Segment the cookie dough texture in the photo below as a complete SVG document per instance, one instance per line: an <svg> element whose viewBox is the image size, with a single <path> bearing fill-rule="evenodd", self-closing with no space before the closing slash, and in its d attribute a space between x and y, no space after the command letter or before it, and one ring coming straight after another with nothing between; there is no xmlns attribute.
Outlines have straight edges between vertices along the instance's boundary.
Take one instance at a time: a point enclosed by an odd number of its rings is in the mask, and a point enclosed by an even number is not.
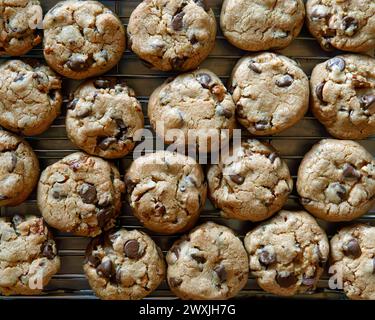
<svg viewBox="0 0 375 320"><path fill-rule="evenodd" d="M158 151L154 153L137 158L131 165L126 174L125 178L128 194L128 201L135 215L145 227L156 232L168 234L185 231L193 226L198 218L201 210L205 203L206 198L207 188L203 171L201 167L194 159L181 154L164 151Z"/></svg>
<svg viewBox="0 0 375 320"><path fill-rule="evenodd" d="M49 67L33 60L26 62L18 60L10 60L0 65L0 125L11 131L25 135L37 135L47 130L52 123L59 114L62 102L61 87L61 80Z"/></svg>
<svg viewBox="0 0 375 320"><path fill-rule="evenodd" d="M362 139L375 134L375 59L371 57L363 55L348 54L335 57L323 63L319 64L314 68L311 78L311 107L313 112L316 117L326 128L329 133L335 137L341 139Z"/></svg>
<svg viewBox="0 0 375 320"><path fill-rule="evenodd" d="M144 124L144 119L141 106L135 96L135 92L123 82L121 82L114 78L100 78L89 80L80 85L75 92L72 100L68 106L66 121L67 134L74 144L88 153L106 158L122 158L134 148L135 144L133 139L136 132L142 129Z"/></svg>
<svg viewBox="0 0 375 320"><path fill-rule="evenodd" d="M271 49L279 49L287 47L300 32L303 25L305 14L305 8L302 0L279 1L275 0L260 1L258 0L224 0L221 12L220 23L224 35L229 42L240 49L251 51L259 51Z"/></svg>
<svg viewBox="0 0 375 320"><path fill-rule="evenodd" d="M341 229L331 240L331 262L333 270L335 270L337 276L342 276L343 290L350 299L361 300L375 300L375 227L362 224L357 224Z"/></svg>
<svg viewBox="0 0 375 320"><path fill-rule="evenodd" d="M307 25L311 33L318 41L324 50L329 50L338 49L346 51L359 52L365 52L375 48L375 2L372 0L353 0L349 1L329 0L308 0L306 5L307 17Z"/></svg>
<svg viewBox="0 0 375 320"><path fill-rule="evenodd" d="M324 264L328 260L329 248L329 244L328 239L325 233L315 220L314 218L304 211L290 211L282 210L275 217L268 221L263 223L248 233L245 238L245 246L250 258L250 271L255 277L259 286L266 291L277 295L288 296L312 291L316 288L318 280L323 272Z"/></svg>
<svg viewBox="0 0 375 320"><path fill-rule="evenodd" d="M282 208L293 188L293 182L286 164L277 154L273 148L256 140L248 140L234 146L232 156L227 156L222 158L219 164L210 165L207 175L209 190L209 196L214 205L219 209L224 217L245 220L258 221L266 219Z"/></svg>
<svg viewBox="0 0 375 320"><path fill-rule="evenodd" d="M44 29L44 56L48 64L57 72L69 78L76 79L82 79L98 75L107 72L116 65L121 58L126 46L125 35L125 30L121 21L114 13L102 4L96 1L84 1L70 0L57 3L45 16L43 23Z"/></svg>
<svg viewBox="0 0 375 320"><path fill-rule="evenodd" d="M0 0L0 56L6 55L15 56L19 56L25 54L41 42L42 38L37 29L41 23L43 18L43 14L42 9L38 0Z"/></svg>
<svg viewBox="0 0 375 320"><path fill-rule="evenodd" d="M375 203L375 162L373 156L360 145L354 141L344 140L325 139L314 145L311 150L307 153L302 161L298 171L297 190L301 198L302 205L311 213L319 218L330 221L347 221L352 220L362 215L372 208Z"/></svg>
<svg viewBox="0 0 375 320"><path fill-rule="evenodd" d="M144 298L157 288L164 278L166 271L164 259L162 252L149 236L142 232L137 230L122 230L112 231L93 239L86 250L86 257L84 265L84 269L90 285L98 297L105 300L136 300Z"/></svg>
<svg viewBox="0 0 375 320"><path fill-rule="evenodd" d="M207 222L191 231L188 235L183 237L175 242L167 254L166 260L168 265L167 274L168 283L172 292L182 299L207 300L225 300L235 296L246 285L248 278L248 257L244 247L240 239L228 228L211 222Z"/></svg>
<svg viewBox="0 0 375 320"><path fill-rule="evenodd" d="M280 132L296 124L304 115L307 111L309 103L309 81L303 70L299 67L295 61L281 55L267 52L244 57L240 60L235 67L228 85L232 94L236 107L237 120L254 135L268 135Z"/></svg>
<svg viewBox="0 0 375 320"><path fill-rule="evenodd" d="M150 98L148 106L148 114L152 126L158 135L168 144L173 143L177 145L190 145L203 152L216 151L219 147L219 142L227 141L232 135L233 130L236 126L235 119L235 105L231 96L219 78L212 72L206 69L201 69L188 73L182 74L173 79L168 80L154 91Z"/></svg>
<svg viewBox="0 0 375 320"><path fill-rule="evenodd" d="M35 154L27 142L12 134L2 130L0 130L0 206L15 206L26 200L38 182L39 172L39 163Z"/></svg>
<svg viewBox="0 0 375 320"><path fill-rule="evenodd" d="M39 209L48 224L57 229L64 232L71 232L76 235L85 236L95 236L108 229L113 227L116 218L119 213L121 205L121 195L124 191L124 184L120 179L120 175L116 167L112 164L100 158L90 156L80 152L76 152L49 166L42 172L38 186L37 200Z"/></svg>
<svg viewBox="0 0 375 320"><path fill-rule="evenodd" d="M40 294L53 275L57 273L60 267L60 260L57 254L56 245L42 218L32 216L22 217L16 214L13 219L1 217L0 220L0 295L35 295Z"/></svg>
<svg viewBox="0 0 375 320"><path fill-rule="evenodd" d="M139 4L135 10L131 14L128 27L128 35L131 50L135 52L141 59L157 69L164 71L176 70L183 71L196 68L208 55L214 47L216 34L216 21L213 11L207 7L205 0L145 0Z"/></svg>

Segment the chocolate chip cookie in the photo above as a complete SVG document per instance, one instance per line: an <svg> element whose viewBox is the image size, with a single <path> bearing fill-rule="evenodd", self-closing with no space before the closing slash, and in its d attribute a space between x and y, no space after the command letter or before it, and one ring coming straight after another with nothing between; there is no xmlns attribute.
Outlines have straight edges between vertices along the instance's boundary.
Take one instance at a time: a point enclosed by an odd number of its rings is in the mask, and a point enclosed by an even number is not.
<svg viewBox="0 0 375 320"><path fill-rule="evenodd" d="M248 257L244 247L240 239L234 235L232 230L224 226L218 225L212 222L207 222L194 229L187 235L176 241L168 252L166 258L168 266L167 273L168 283L172 292L182 299L207 300L224 300L233 297L246 285L248 278Z"/></svg>
<svg viewBox="0 0 375 320"><path fill-rule="evenodd" d="M244 50L253 51L259 51L271 49L279 49L287 47L299 33L303 25L305 14L305 8L302 0L279 1L275 0L266 1L244 0L224 0L221 12L220 24L225 37L231 44Z"/></svg>
<svg viewBox="0 0 375 320"><path fill-rule="evenodd" d="M180 75L173 79L168 80L154 91L149 99L148 110L148 114L152 126L160 138L163 138L166 143L174 143L177 145L190 145L203 152L216 151L219 147L219 143L226 141L230 138L235 127L235 105L231 96L227 91L219 78L212 72L206 69L201 69Z"/></svg>
<svg viewBox="0 0 375 320"><path fill-rule="evenodd" d="M272 147L264 144L256 140L247 140L238 145L235 145L232 151L232 156L224 156L218 164L211 165L208 171L207 175L209 190L209 196L214 205L219 209L224 217L245 220L258 221L266 219L282 208L293 188L293 182L286 164L278 155Z"/></svg>
<svg viewBox="0 0 375 320"><path fill-rule="evenodd" d="M292 60L284 56L266 52L254 55L247 56L239 60L233 71L228 85L232 94L234 102L236 103L236 112L238 121L250 131L253 135L268 135L280 132L292 126L302 118L308 109L309 99L309 85L308 78L300 67Z"/></svg>
<svg viewBox="0 0 375 320"><path fill-rule="evenodd" d="M375 203L375 162L373 156L368 152L359 144L353 141L343 140L325 139L314 145L312 149L307 153L302 161L298 171L297 190L301 198L302 205L310 212L317 217L329 221L347 221L352 220L362 215L372 208Z"/></svg>
<svg viewBox="0 0 375 320"><path fill-rule="evenodd" d="M61 80L49 67L32 60L26 62L18 60L10 60L0 65L0 125L14 132L20 133L24 135L37 135L47 130L52 123L59 114L62 102L61 87Z"/></svg>
<svg viewBox="0 0 375 320"><path fill-rule="evenodd" d="M100 156L106 158L119 158L123 157L133 149L135 144L133 140L135 134L143 128L144 120L141 105L135 97L135 92L124 83L115 78L99 78L89 80L80 85L74 94L73 98L68 105L66 121L66 127L68 136L76 146L90 154Z"/></svg>
<svg viewBox="0 0 375 320"><path fill-rule="evenodd" d="M107 300L136 300L144 298L157 288L164 278L166 271L164 259L162 252L150 237L141 231L120 229L120 230L110 232L93 239L87 247L84 269L90 285L97 296L102 299Z"/></svg>
<svg viewBox="0 0 375 320"><path fill-rule="evenodd" d="M360 300L358 299L371 300L375 300L375 227L362 224L357 224L341 229L331 240L331 257L332 269L340 283L342 280L343 290L350 299Z"/></svg>
<svg viewBox="0 0 375 320"><path fill-rule="evenodd" d="M51 226L63 232L71 232L76 235L85 236L95 236L99 234L103 231L113 227L115 220L119 213L121 206L121 195L124 191L124 184L120 179L120 175L116 167L112 164L100 158L90 156L81 152L77 152L67 156L61 160L49 166L42 172L38 186L37 202L40 210L47 223Z"/></svg>
<svg viewBox="0 0 375 320"><path fill-rule="evenodd" d="M295 294L313 291L316 287L318 281L323 271L325 262L328 260L329 248L329 244L328 239L325 233L315 220L309 214L304 211L290 211L282 210L276 216L252 230L245 237L245 247L250 257L250 270L255 277L259 286L266 291L277 295L290 296Z"/></svg>
<svg viewBox="0 0 375 320"><path fill-rule="evenodd" d="M177 70L183 71L196 68L208 55L214 47L216 34L216 21L213 11L209 8L204 0L157 0L153 1L145 0L139 4L135 10L131 14L128 27L128 33L130 48L144 61L157 69L164 71Z"/></svg>
<svg viewBox="0 0 375 320"><path fill-rule="evenodd" d="M44 30L44 56L48 64L57 72L69 78L76 79L82 79L98 75L107 72L116 65L121 58L126 46L125 35L125 30L121 21L114 13L102 4L96 1L86 1L71 0L58 2L46 15L43 22Z"/></svg>
<svg viewBox="0 0 375 320"><path fill-rule="evenodd" d="M38 0L7 0L5 1L0 1L0 56L5 55L17 56L24 55L34 47L40 43L42 39L41 34L37 29L41 26L43 15L42 9Z"/></svg>
<svg viewBox="0 0 375 320"><path fill-rule="evenodd" d="M361 139L369 136L375 134L375 59L369 56L361 55L348 54L335 57L323 63L317 65L312 72L311 81L311 107L313 112L316 117L326 128L328 132L336 138L345 139Z"/></svg>
<svg viewBox="0 0 375 320"><path fill-rule="evenodd" d="M372 0L353 0L349 1L317 0L308 0L306 5L307 17L307 25L311 33L318 41L324 50L328 50L337 49L355 52L365 52L375 48L375 40L374 36L375 30L375 2Z"/></svg>
<svg viewBox="0 0 375 320"><path fill-rule="evenodd" d="M53 275L57 273L60 267L60 260L57 254L56 245L42 218L31 216L23 217L16 214L12 219L1 217L0 220L0 294L5 295L35 295L40 294Z"/></svg>
<svg viewBox="0 0 375 320"><path fill-rule="evenodd" d="M156 232L167 234L175 233L184 231L192 227L198 218L201 210L205 203L207 188L202 168L194 159L181 154L164 151L158 151L135 159L128 170L125 176L125 183L127 187L128 201L135 215L145 227Z"/></svg>
<svg viewBox="0 0 375 320"><path fill-rule="evenodd" d="M39 175L39 163L35 154L29 144L20 138L12 134L2 130L0 130L0 206L15 206L25 201L33 190L37 183Z"/></svg>

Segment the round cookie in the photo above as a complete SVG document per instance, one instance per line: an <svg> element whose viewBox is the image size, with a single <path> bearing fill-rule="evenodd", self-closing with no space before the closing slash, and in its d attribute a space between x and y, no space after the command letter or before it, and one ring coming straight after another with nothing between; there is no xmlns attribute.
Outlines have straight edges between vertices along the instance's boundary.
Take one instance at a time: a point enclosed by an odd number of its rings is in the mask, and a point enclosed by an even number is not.
<svg viewBox="0 0 375 320"><path fill-rule="evenodd" d="M284 56L266 52L245 57L240 60L235 67L228 85L231 89L233 99L236 105L236 112L238 121L254 135L268 135L278 133L296 124L304 115L307 111L309 103L309 82L307 77L303 71L294 61Z"/></svg>
<svg viewBox="0 0 375 320"><path fill-rule="evenodd" d="M323 63L317 65L314 69L311 76L311 107L315 116L326 128L329 133L335 137L341 139L362 139L375 134L375 59L369 56L361 55L348 54L335 57Z"/></svg>
<svg viewBox="0 0 375 320"><path fill-rule="evenodd" d="M156 232L167 234L182 232L192 227L198 219L201 210L205 203L207 188L203 171L201 167L194 159L181 154L164 151L158 151L135 159L128 170L125 176L125 183L127 187L128 197L128 201L132 209L133 213L145 227Z"/></svg>
<svg viewBox="0 0 375 320"><path fill-rule="evenodd" d="M306 5L307 17L307 25L311 33L318 41L324 50L329 50L338 49L346 51L359 52L365 52L375 48L375 40L374 36L375 30L375 2L372 0L353 0L349 1L317 0L308 0Z"/></svg>
<svg viewBox="0 0 375 320"><path fill-rule="evenodd" d="M39 180L37 198L38 206L44 218L49 225L63 232L71 232L76 235L85 236L95 236L112 227L120 211L121 205L121 195L124 191L124 184L120 179L120 175L116 167L112 164L100 158L90 156L81 152L77 152L67 156L61 160L49 166L43 171Z"/></svg>
<svg viewBox="0 0 375 320"><path fill-rule="evenodd" d="M329 244L328 239L325 233L315 220L314 218L304 211L290 211L282 210L274 217L258 226L247 234L244 241L246 249L250 258L250 271L255 277L259 286L266 291L277 295L288 296L315 290L318 281L324 269L324 264L328 260L329 248Z"/></svg>
<svg viewBox="0 0 375 320"><path fill-rule="evenodd" d="M58 272L60 267L60 260L57 254L57 248L52 236L42 218L32 216L22 217L16 214L12 219L0 217L0 295L36 295L42 293L43 288L47 285L52 276Z"/></svg>
<svg viewBox="0 0 375 320"><path fill-rule="evenodd" d="M27 136L40 134L49 128L52 123L59 114L62 102L61 87L61 80L49 67L31 59L28 63L18 60L10 60L0 65L0 125L14 132L20 133Z"/></svg>
<svg viewBox="0 0 375 320"><path fill-rule="evenodd" d="M173 143L177 145L186 145L195 146L200 151L205 152L216 151L219 147L218 142L226 141L230 138L235 127L235 105L230 94L229 94L219 78L212 72L206 69L201 69L188 73L182 74L173 79L168 80L154 91L149 99L148 110L148 114L152 126L160 138L163 138L166 143Z"/></svg>
<svg viewBox="0 0 375 320"><path fill-rule="evenodd" d="M375 203L375 162L373 156L368 152L359 144L353 141L345 140L325 139L314 145L310 151L306 154L301 163L298 171L297 186L297 191L301 198L302 205L311 213L317 217L329 221L349 221L359 217L372 208Z"/></svg>
<svg viewBox="0 0 375 320"><path fill-rule="evenodd" d="M141 231L120 229L120 230L110 232L93 239L87 247L85 261L83 267L90 285L97 296L102 299L107 300L136 300L144 298L157 288L165 276L166 270L163 254L159 248L150 237Z"/></svg>
<svg viewBox="0 0 375 320"><path fill-rule="evenodd" d="M133 139L138 130L142 129L144 124L144 117L142 111L141 105L135 97L134 91L123 82L118 81L116 78L101 78L89 80L80 85L75 92L72 100L69 104L66 119L66 127L68 136L76 146L90 154L100 156L106 158L119 158L123 157L131 151L135 145Z"/></svg>
<svg viewBox="0 0 375 320"><path fill-rule="evenodd" d="M331 239L331 268L340 278L338 279L343 286L343 290L350 299L361 300L375 300L375 227L369 225L358 224L343 228Z"/></svg>
<svg viewBox="0 0 375 320"><path fill-rule="evenodd" d="M144 61L157 69L164 71L176 70L183 71L194 69L207 57L214 47L217 27L215 17L213 11L206 5L205 0L157 0L153 1L145 0L139 4L130 16L128 28L128 33L130 48Z"/></svg>
<svg viewBox="0 0 375 320"><path fill-rule="evenodd" d="M42 23L43 15L42 9L38 0L8 0L0 2L0 56L6 55L15 56L24 55L41 42L42 38L37 29L40 25Z"/></svg>
<svg viewBox="0 0 375 320"><path fill-rule="evenodd" d="M287 47L300 32L303 25L305 14L305 8L302 0L279 1L274 0L270 1L240 0L224 0L221 12L220 23L224 35L229 42L240 49L251 51L259 51L271 49L279 49Z"/></svg>
<svg viewBox="0 0 375 320"><path fill-rule="evenodd" d="M44 56L48 64L57 72L69 78L76 79L83 79L101 74L110 70L118 63L121 58L126 46L124 26L118 17L110 10L98 1L86 1L71 0L58 2L46 15L43 22L44 30Z"/></svg>
<svg viewBox="0 0 375 320"><path fill-rule="evenodd" d="M0 206L15 206L26 200L33 190L37 183L39 175L39 163L37 157L28 143L15 135L2 130L0 130Z"/></svg>
<svg viewBox="0 0 375 320"><path fill-rule="evenodd" d="M207 300L225 300L235 296L246 285L248 278L248 257L244 247L240 239L236 237L232 230L224 226L218 225L212 222L207 222L194 229L187 235L176 241L168 252L166 258L168 266L167 271L167 278L169 286L172 292L182 299Z"/></svg>
<svg viewBox="0 0 375 320"><path fill-rule="evenodd" d="M210 165L207 175L209 190L209 196L212 202L221 212L222 216L241 220L259 221L266 219L282 208L293 188L293 181L290 175L287 164L280 158L272 147L264 144L256 140L247 140L235 146L232 151L232 156L227 156L222 158L219 164Z"/></svg>

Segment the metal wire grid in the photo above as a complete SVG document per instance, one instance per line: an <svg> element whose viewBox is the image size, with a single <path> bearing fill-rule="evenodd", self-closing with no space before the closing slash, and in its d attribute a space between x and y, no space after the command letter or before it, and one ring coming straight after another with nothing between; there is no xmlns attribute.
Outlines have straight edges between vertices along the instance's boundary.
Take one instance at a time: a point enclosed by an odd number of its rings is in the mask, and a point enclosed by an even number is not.
<svg viewBox="0 0 375 320"><path fill-rule="evenodd" d="M79 237L55 231L55 238L57 242L62 263L61 271L54 276L45 291L45 295L35 297L31 299L49 299L54 298L71 299L95 299L83 273L82 266L84 251L89 240L83 237ZM298 124L284 132L274 136L258 138L272 144L279 152L281 156L288 164L295 182L298 166L305 153L310 149L313 144L321 139L330 136L311 114L307 114ZM64 103L62 115L56 119L48 131L37 137L26 138L30 143L38 156L42 169L69 154L77 150L67 138L65 130L65 107L68 95L76 86L79 82L63 79ZM174 73L164 73L146 68L133 53L127 50L119 64L107 74L126 79L129 85L134 88L142 105L145 116L146 128L150 128L147 113L148 98L151 92L168 77ZM317 64L338 53L337 52L327 53L321 50L315 41L304 28L299 37L287 48L279 52L297 60L305 72L309 75L313 67ZM217 73L224 82L228 80L230 72L237 60L243 56L244 52L229 45L219 31L216 42L216 47L209 57L202 65ZM222 219L217 211L208 200L200 218L201 222L211 220L231 227L243 238L244 234L253 227L253 223ZM101 1L118 15L126 28L130 14L141 1L131 0L127 1L116 0L112 1ZM313 294L298 295L293 298L316 299L345 299L341 292L328 289L328 274L326 273L319 282L317 291ZM24 204L14 208L0 208L1 216L7 216L16 213L26 213L39 214L36 204L35 191ZM123 209L118 221L119 225L129 228L144 229L133 216L127 204L123 200ZM262 291L257 285L254 279L251 275L244 290L239 294L238 298L255 297L275 297ZM160 235L146 230L165 253L179 235ZM147 298L149 299L166 299L175 298L164 281L158 289ZM300 208L295 189L290 196L285 207L289 209L295 209ZM132 159L131 154L122 159L115 161L122 175ZM359 142L375 155L375 136ZM212 7L218 21L222 0L207 0L208 4ZM330 237L341 224L333 224L319 221ZM364 222L375 222L375 207L369 213L356 221ZM42 48L38 47L25 56L43 60ZM41 0L44 13L59 0ZM0 299L22 299L30 297L0 297Z"/></svg>

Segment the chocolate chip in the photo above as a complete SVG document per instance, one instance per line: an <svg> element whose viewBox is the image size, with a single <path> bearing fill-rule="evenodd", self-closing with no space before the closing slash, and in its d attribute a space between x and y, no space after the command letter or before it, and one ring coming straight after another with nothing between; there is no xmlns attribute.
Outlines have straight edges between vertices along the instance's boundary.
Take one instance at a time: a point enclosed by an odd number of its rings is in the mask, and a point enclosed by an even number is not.
<svg viewBox="0 0 375 320"><path fill-rule="evenodd" d="M268 157L271 162L271 163L275 163L274 162L278 157L278 155L274 152L272 153L268 156Z"/></svg>
<svg viewBox="0 0 375 320"><path fill-rule="evenodd" d="M304 275L302 279L302 284L306 286L311 287L315 284L315 277L307 277Z"/></svg>
<svg viewBox="0 0 375 320"><path fill-rule="evenodd" d="M124 252L125 256L131 259L135 259L138 260L142 255L140 251L140 246L138 241L133 239L132 240L128 240L124 245Z"/></svg>
<svg viewBox="0 0 375 320"><path fill-rule="evenodd" d="M179 31L182 30L183 26L183 18L185 14L186 13L182 11L182 12L177 13L172 19L172 27L175 31Z"/></svg>
<svg viewBox="0 0 375 320"><path fill-rule="evenodd" d="M117 139L124 140L126 139L126 135L128 131L129 127L126 125L122 119L116 119L116 124L119 131L119 132L116 136Z"/></svg>
<svg viewBox="0 0 375 320"><path fill-rule="evenodd" d="M117 140L117 139L113 137L98 137L97 139L97 143L98 147L104 151L108 149L110 146L112 144L118 141Z"/></svg>
<svg viewBox="0 0 375 320"><path fill-rule="evenodd" d="M112 208L103 208L102 210L101 208L97 214L97 218L99 227L101 227L101 228L105 226L110 218L111 218L113 212Z"/></svg>
<svg viewBox="0 0 375 320"><path fill-rule="evenodd" d="M201 73L196 75L196 79L202 86L204 88L208 89L210 87L209 85L212 80L211 76L209 74L205 73Z"/></svg>
<svg viewBox="0 0 375 320"><path fill-rule="evenodd" d="M344 244L343 245L343 253L347 256L355 259L361 256L362 253L358 240L353 238Z"/></svg>
<svg viewBox="0 0 375 320"><path fill-rule="evenodd" d="M298 280L294 273L286 272L279 272L281 273L277 273L276 280L280 287L287 288L295 284Z"/></svg>
<svg viewBox="0 0 375 320"><path fill-rule="evenodd" d="M323 95L323 91L325 84L325 82L323 82L319 84L315 87L315 91L317 98L321 101L319 102L326 103L324 100Z"/></svg>
<svg viewBox="0 0 375 320"><path fill-rule="evenodd" d="M25 76L24 78L24 74L17 74L16 79L15 77L14 82L18 82L24 80Z"/></svg>
<svg viewBox="0 0 375 320"><path fill-rule="evenodd" d="M76 98L74 99L67 104L67 109L74 110L79 100L80 99Z"/></svg>
<svg viewBox="0 0 375 320"><path fill-rule="evenodd" d="M169 285L172 287L178 287L183 281L182 279L173 277L169 277L168 280Z"/></svg>
<svg viewBox="0 0 375 320"><path fill-rule="evenodd" d="M336 190L336 194L340 197L339 198L343 200L345 198L346 194L346 188L342 185L338 183L334 183L333 186Z"/></svg>
<svg viewBox="0 0 375 320"><path fill-rule="evenodd" d="M81 197L83 202L87 204L94 204L97 200L97 191L94 185L87 183L83 183L80 188L79 192L80 196Z"/></svg>
<svg viewBox="0 0 375 320"><path fill-rule="evenodd" d="M199 42L198 41L198 40L194 34L190 37L190 39L189 40L192 45L193 45Z"/></svg>
<svg viewBox="0 0 375 320"><path fill-rule="evenodd" d="M233 174L235 175L230 175L230 179L235 183L239 185L243 184L245 180L243 176L242 178L242 176L238 174Z"/></svg>
<svg viewBox="0 0 375 320"><path fill-rule="evenodd" d="M262 72L259 66L255 64L255 61L254 60L250 60L248 67L253 71L258 74L261 74Z"/></svg>
<svg viewBox="0 0 375 320"><path fill-rule="evenodd" d="M223 265L219 265L214 268L214 271L217 275L220 281L221 282L225 282L227 279L227 273L225 267Z"/></svg>
<svg viewBox="0 0 375 320"><path fill-rule="evenodd" d="M116 278L115 276L116 283L119 283L117 284L121 283L122 279L122 272L121 268L118 268L116 271Z"/></svg>
<svg viewBox="0 0 375 320"><path fill-rule="evenodd" d="M183 184L179 186L179 190L182 192L185 192L186 190L186 185Z"/></svg>
<svg viewBox="0 0 375 320"><path fill-rule="evenodd" d="M209 8L205 0L194 0L194 1L197 5L201 7L206 11L210 10L209 9Z"/></svg>
<svg viewBox="0 0 375 320"><path fill-rule="evenodd" d="M47 240L47 241L43 243L41 247L41 251L43 256L47 257L47 259L51 260L55 258L56 254L54 251L54 245L55 245L54 241L50 240Z"/></svg>
<svg viewBox="0 0 375 320"><path fill-rule="evenodd" d="M264 120L261 120L255 123L255 129L258 130L262 131L267 129L268 125L269 125L268 121Z"/></svg>
<svg viewBox="0 0 375 320"><path fill-rule="evenodd" d="M345 70L346 64L345 60L339 57L336 57L329 60L328 61L326 65L326 69L330 71L333 71L334 68L338 69L340 72Z"/></svg>
<svg viewBox="0 0 375 320"><path fill-rule="evenodd" d="M178 70L182 68L186 60L186 58L184 57L176 57L171 60L172 67L176 70Z"/></svg>
<svg viewBox="0 0 375 320"><path fill-rule="evenodd" d="M349 29L350 29L350 33L351 35L355 33L357 31L359 24L358 26L358 21L353 17L347 16L343 18L342 22L342 26L345 31L346 31Z"/></svg>
<svg viewBox="0 0 375 320"><path fill-rule="evenodd" d="M371 95L367 95L363 96L359 99L361 108L362 108L366 111L368 111L370 115L374 114L375 112L375 95L369 94Z"/></svg>
<svg viewBox="0 0 375 320"><path fill-rule="evenodd" d="M106 79L98 79L94 81L94 84L95 88L100 89L104 89L113 87L112 86L112 82Z"/></svg>
<svg viewBox="0 0 375 320"><path fill-rule="evenodd" d="M13 226L16 227L20 224L25 221L24 217L17 214L13 216L12 221Z"/></svg>
<svg viewBox="0 0 375 320"><path fill-rule="evenodd" d="M276 257L274 253L271 253L265 249L262 249L260 253L259 254L259 262L265 266L267 266L273 264L275 261L276 263Z"/></svg>
<svg viewBox="0 0 375 320"><path fill-rule="evenodd" d="M191 256L194 260L201 264L205 263L206 262L206 258L202 256L195 253L192 253Z"/></svg>
<svg viewBox="0 0 375 320"><path fill-rule="evenodd" d="M344 178L351 179L359 179L361 176L360 172L353 167L353 166L349 164L345 164L343 168L343 174Z"/></svg>
<svg viewBox="0 0 375 320"><path fill-rule="evenodd" d="M286 74L281 78L276 80L275 82L277 86L283 88L285 87L289 87L294 81L294 77L292 75Z"/></svg>
<svg viewBox="0 0 375 320"><path fill-rule="evenodd" d="M174 246L171 250L171 251L176 257L177 260L179 258L180 248L178 246Z"/></svg>
<svg viewBox="0 0 375 320"><path fill-rule="evenodd" d="M0 194L0 201L9 199L9 197L4 195Z"/></svg>
<svg viewBox="0 0 375 320"><path fill-rule="evenodd" d="M228 109L223 107L220 105L219 105L216 110L216 112L219 116L223 116L228 119L230 119L233 115L232 111L228 110Z"/></svg>
<svg viewBox="0 0 375 320"><path fill-rule="evenodd" d="M110 279L114 274L114 269L112 261L108 259L101 263L96 267L96 271L99 276Z"/></svg>
<svg viewBox="0 0 375 320"><path fill-rule="evenodd" d="M76 72L78 72L86 70L93 64L93 60L88 57L82 56L73 56L69 58L69 59L66 63L67 67Z"/></svg>
<svg viewBox="0 0 375 320"><path fill-rule="evenodd" d="M92 255L89 255L87 259L87 262L92 266L96 268L101 262L100 258L96 256Z"/></svg>
<svg viewBox="0 0 375 320"><path fill-rule="evenodd" d="M160 203L157 203L155 206L155 214L158 216L162 216L166 213L166 209L164 205Z"/></svg>

